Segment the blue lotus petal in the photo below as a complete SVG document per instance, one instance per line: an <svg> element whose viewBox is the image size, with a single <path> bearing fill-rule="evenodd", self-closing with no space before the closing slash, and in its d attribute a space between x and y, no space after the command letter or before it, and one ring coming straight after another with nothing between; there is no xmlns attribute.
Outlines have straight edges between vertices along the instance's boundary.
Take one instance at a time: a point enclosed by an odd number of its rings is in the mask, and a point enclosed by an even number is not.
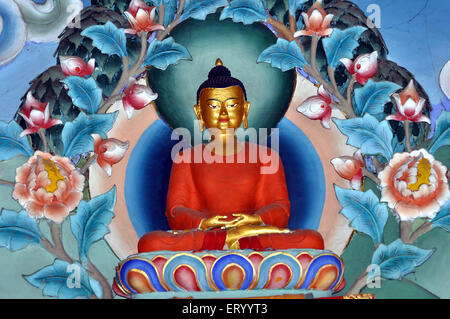
<svg viewBox="0 0 450 319"><path fill-rule="evenodd" d="M366 29L366 28L359 26L354 26L344 30L334 29L330 37L324 38L322 42L326 55L328 63L328 65L335 69L340 63L340 59L345 58L353 59L353 51L358 45L358 40L361 35Z"/></svg>
<svg viewBox="0 0 450 319"><path fill-rule="evenodd" d="M372 155L382 155L388 160L392 157L393 151L391 143L393 136L393 134L387 121L385 120L378 122L378 120L367 112L362 118L360 117L351 119L341 120L333 117L333 120L343 134L348 136L347 144L360 148L363 154Z"/></svg>
<svg viewBox="0 0 450 319"><path fill-rule="evenodd" d="M111 190L104 194L95 197L88 202L84 201L81 201L78 207L76 214L70 217L71 228L74 235L78 242L78 247L80 258L84 266L87 262L89 249L93 243L103 238L109 231L109 224L114 215L113 211L116 200L116 190L114 186Z"/></svg>
<svg viewBox="0 0 450 319"><path fill-rule="evenodd" d="M228 7L224 8L220 16L220 20L231 18L235 22L242 22L244 25L251 24L258 21L265 21L268 17L264 7L261 1L257 0L233 0Z"/></svg>
<svg viewBox="0 0 450 319"><path fill-rule="evenodd" d="M392 279L397 280L401 279L408 274L414 272L416 268L423 264L427 260L431 257L435 250L433 249L428 250L426 249L421 249L412 245L404 244L400 238L388 245L381 244L374 253L371 263L380 266L381 277L388 279ZM375 272L368 274L369 280L373 279Z"/></svg>
<svg viewBox="0 0 450 319"><path fill-rule="evenodd" d="M342 207L341 213L350 221L350 224L356 231L364 233L370 236L375 244L380 243L383 239L383 231L388 218L388 210L386 204L380 203L378 197L370 190L365 192L341 188L335 185L335 189L336 195Z"/></svg>
<svg viewBox="0 0 450 319"><path fill-rule="evenodd" d="M23 130L15 121L11 121L7 123L0 121L0 161L9 159L17 155L24 155L28 157L32 155L34 152L30 145L26 136L18 137Z"/></svg>
<svg viewBox="0 0 450 319"><path fill-rule="evenodd" d="M27 211L16 212L7 210L3 210L0 216L0 247L4 247L12 251L20 250L31 244L40 244L41 235L36 220L28 216Z"/></svg>
<svg viewBox="0 0 450 319"><path fill-rule="evenodd" d="M66 123L61 134L64 147L62 156L70 157L87 152L93 151L94 147L94 141L91 134L97 134L106 140L107 136L106 133L111 129L117 116L117 112L105 114L97 114L87 115L81 112L74 121Z"/></svg>

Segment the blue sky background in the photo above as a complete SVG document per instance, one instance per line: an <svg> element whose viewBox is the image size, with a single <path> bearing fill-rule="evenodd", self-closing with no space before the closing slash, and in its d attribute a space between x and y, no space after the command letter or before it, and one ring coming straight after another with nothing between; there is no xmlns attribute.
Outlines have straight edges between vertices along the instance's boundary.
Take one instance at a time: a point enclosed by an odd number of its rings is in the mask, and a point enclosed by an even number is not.
<svg viewBox="0 0 450 319"><path fill-rule="evenodd" d="M443 66L450 57L450 25L449 21L450 9L450 0L353 0L365 12L370 4L379 4L381 16L381 26L380 31L383 36L389 50L388 58L411 71L425 89L430 98L432 104L448 103L439 87L438 79L440 71ZM0 67L0 89L1 105L0 120L9 121L20 104L20 99L28 89L30 81L49 67L56 64L56 60L53 55L58 43L27 43L21 53L10 63ZM83 0L85 6L90 5L90 0Z"/></svg>

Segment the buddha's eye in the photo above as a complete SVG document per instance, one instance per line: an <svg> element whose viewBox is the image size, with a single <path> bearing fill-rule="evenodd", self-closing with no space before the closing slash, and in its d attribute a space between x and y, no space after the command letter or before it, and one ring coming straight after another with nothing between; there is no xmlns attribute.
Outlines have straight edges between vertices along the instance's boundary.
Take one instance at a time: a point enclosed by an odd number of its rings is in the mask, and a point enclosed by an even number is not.
<svg viewBox="0 0 450 319"><path fill-rule="evenodd" d="M233 108L237 106L239 104L236 103L234 104L226 106L229 108Z"/></svg>
<svg viewBox="0 0 450 319"><path fill-rule="evenodd" d="M211 109L215 109L219 106L216 105L213 105L209 104L209 107L213 108Z"/></svg>

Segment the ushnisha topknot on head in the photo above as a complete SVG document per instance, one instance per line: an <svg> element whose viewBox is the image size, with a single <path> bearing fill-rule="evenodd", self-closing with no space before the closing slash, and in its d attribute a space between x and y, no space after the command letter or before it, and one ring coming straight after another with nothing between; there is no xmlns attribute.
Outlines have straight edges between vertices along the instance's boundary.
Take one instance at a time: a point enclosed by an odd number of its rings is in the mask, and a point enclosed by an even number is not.
<svg viewBox="0 0 450 319"><path fill-rule="evenodd" d="M202 89L209 88L224 88L234 86L239 86L242 90L244 94L245 99L247 100L246 90L242 82L235 78L231 77L231 73L229 69L224 66L222 62L219 58L216 61L215 65L208 74L208 79L201 84L197 91L197 103L199 99Z"/></svg>

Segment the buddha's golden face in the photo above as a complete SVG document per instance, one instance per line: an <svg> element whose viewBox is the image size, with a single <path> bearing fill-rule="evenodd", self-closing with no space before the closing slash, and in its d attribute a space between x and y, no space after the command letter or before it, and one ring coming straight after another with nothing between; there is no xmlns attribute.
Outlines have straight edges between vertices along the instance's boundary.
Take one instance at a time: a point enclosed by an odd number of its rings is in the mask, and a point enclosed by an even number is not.
<svg viewBox="0 0 450 319"><path fill-rule="evenodd" d="M224 131L229 128L236 129L240 127L243 121L246 128L247 124L247 119L250 103L246 100L242 90L238 85L225 88L206 88L201 91L199 99L199 105L194 105L194 110L199 121L207 128L216 128Z"/></svg>

